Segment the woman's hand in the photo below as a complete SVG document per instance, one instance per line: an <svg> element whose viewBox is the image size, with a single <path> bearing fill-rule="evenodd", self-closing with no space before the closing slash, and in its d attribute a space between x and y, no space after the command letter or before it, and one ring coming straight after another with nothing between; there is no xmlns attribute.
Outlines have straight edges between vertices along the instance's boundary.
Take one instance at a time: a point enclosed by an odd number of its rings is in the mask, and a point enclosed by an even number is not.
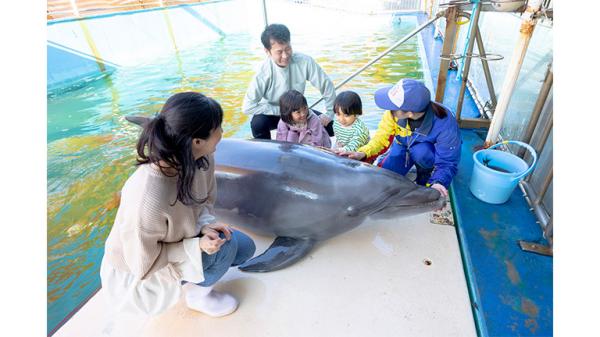
<svg viewBox="0 0 600 337"><path fill-rule="evenodd" d="M220 248L226 241L231 239L232 229L228 225L220 223L214 223L202 227L201 232L202 236L201 236L199 244L201 250L210 255L211 255L219 251ZM220 238L220 233L224 234L225 238Z"/></svg>
<svg viewBox="0 0 600 337"><path fill-rule="evenodd" d="M448 197L448 192L446 188L442 185L438 183L434 183L434 184L430 186L432 188L440 192L440 194L444 197Z"/></svg>
<svg viewBox="0 0 600 337"><path fill-rule="evenodd" d="M212 231L213 232L208 232L201 237L199 243L200 249L204 252L210 255L214 254L214 253L218 252L222 244L226 242L226 240L219 237L219 234Z"/></svg>
<svg viewBox="0 0 600 337"><path fill-rule="evenodd" d="M337 149L333 151L340 156L345 156L351 159L361 160L365 158L366 156L366 154L362 152L357 152L345 151L341 149Z"/></svg>
<svg viewBox="0 0 600 337"><path fill-rule="evenodd" d="M209 224L202 227L201 232L202 235L206 235L209 233L216 234L216 237L219 238L219 233L223 233L225 236L226 241L231 239L231 236L232 230L228 225L221 223L212 223L214 224Z"/></svg>

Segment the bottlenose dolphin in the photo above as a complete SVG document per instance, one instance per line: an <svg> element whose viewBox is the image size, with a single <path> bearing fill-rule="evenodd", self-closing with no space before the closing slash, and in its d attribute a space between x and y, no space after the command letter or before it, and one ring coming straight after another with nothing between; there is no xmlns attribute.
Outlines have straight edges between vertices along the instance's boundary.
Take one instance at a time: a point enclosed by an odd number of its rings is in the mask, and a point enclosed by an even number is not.
<svg viewBox="0 0 600 337"><path fill-rule="evenodd" d="M218 145L215 153L217 186L218 190L215 211L218 218L225 222L243 227L259 234L276 236L275 240L265 252L241 265L239 269L248 272L268 272L284 268L294 263L306 255L317 241L322 241L357 227L368 217L372 219L385 219L422 213L443 207L445 200L437 190L416 185L405 177L388 170L358 161L339 156L311 146L285 142L258 140L224 139ZM129 121L141 125L146 121L145 117L126 117Z"/></svg>

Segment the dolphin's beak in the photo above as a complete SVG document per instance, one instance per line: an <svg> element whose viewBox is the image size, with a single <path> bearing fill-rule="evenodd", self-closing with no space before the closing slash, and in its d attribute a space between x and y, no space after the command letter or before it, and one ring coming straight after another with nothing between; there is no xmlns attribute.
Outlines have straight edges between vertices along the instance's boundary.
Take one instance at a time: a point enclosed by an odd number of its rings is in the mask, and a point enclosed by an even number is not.
<svg viewBox="0 0 600 337"><path fill-rule="evenodd" d="M397 194L390 196L381 209L370 215L371 218L378 219L387 219L402 216L407 216L421 213L442 208L445 205L446 201L436 189L429 188L418 186L419 187L406 194L402 195Z"/></svg>

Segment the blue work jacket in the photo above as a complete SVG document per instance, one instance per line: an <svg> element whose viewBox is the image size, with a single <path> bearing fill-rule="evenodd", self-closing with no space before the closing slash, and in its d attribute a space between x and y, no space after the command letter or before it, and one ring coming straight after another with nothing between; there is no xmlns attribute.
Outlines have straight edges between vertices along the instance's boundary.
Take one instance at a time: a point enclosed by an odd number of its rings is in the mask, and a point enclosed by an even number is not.
<svg viewBox="0 0 600 337"><path fill-rule="evenodd" d="M458 165L460 159L461 147L462 142L458 124L452 112L447 108L440 104L446 111L447 115L443 119L436 116L432 108L432 104L438 103L431 103L427 108L422 124L414 130L409 129L410 122L404 119L398 120L398 125L405 131L395 136L395 142L406 147L410 152L410 147L417 143L430 142L434 148L434 169L428 182L428 184L440 183L447 188L455 175L457 171Z"/></svg>

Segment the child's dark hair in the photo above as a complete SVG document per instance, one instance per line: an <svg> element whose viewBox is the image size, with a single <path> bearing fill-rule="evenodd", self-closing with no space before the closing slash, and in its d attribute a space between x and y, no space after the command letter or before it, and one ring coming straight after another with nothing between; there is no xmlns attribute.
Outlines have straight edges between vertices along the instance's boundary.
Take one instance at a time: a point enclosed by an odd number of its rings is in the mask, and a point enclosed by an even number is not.
<svg viewBox="0 0 600 337"><path fill-rule="evenodd" d="M281 24L272 24L267 26L261 35L261 41L263 45L267 50L271 50L271 40L273 40L280 44L286 44L290 42L290 31L285 25Z"/></svg>
<svg viewBox="0 0 600 337"><path fill-rule="evenodd" d="M178 200L186 205L204 202L193 195L192 189L195 172L198 169L208 170L209 166L208 158L204 156L195 161L192 150L192 140L196 138L205 139L209 138L211 132L221 126L223 118L223 112L221 106L215 100L197 92L182 92L171 96L166 102L158 115L145 125L137 144L138 165L152 163L159 166L161 171L168 176L167 168L160 164L162 162L177 172L177 198L173 204Z"/></svg>
<svg viewBox="0 0 600 337"><path fill-rule="evenodd" d="M288 91L281 96L279 100L280 116L283 121L288 124L293 125L294 123L292 116L292 112L304 108L308 108L307 101L305 97L301 93L293 89Z"/></svg>
<svg viewBox="0 0 600 337"><path fill-rule="evenodd" d="M440 104L436 102L432 101L431 102L432 109L435 115L439 118L444 118L447 116L447 112L445 108Z"/></svg>
<svg viewBox="0 0 600 337"><path fill-rule="evenodd" d="M345 91L336 96L334 103L334 112L337 113L340 108L343 114L350 115L362 115L362 102L359 95L352 91Z"/></svg>

